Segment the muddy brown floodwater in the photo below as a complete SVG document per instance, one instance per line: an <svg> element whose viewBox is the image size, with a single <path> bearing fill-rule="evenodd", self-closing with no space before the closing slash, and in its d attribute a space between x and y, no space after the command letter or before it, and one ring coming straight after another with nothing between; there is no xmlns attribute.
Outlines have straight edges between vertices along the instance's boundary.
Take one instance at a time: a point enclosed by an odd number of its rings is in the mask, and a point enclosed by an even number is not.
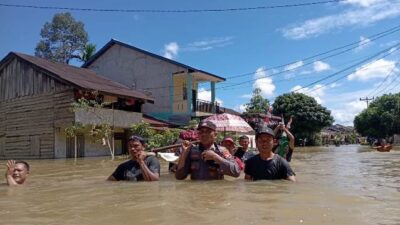
<svg viewBox="0 0 400 225"><path fill-rule="evenodd" d="M387 153L375 152L367 146L349 145L348 146L332 147L297 148L291 165L297 174L297 183L282 181L245 182L242 175L237 179L229 177L222 181L194 182L189 180L176 181L173 175L167 172L167 163L162 162L162 173L160 182L143 182L139 183L117 182L113 183L104 181L123 159L112 161L108 158L87 158L75 160L29 160L32 168L28 186L21 188L10 188L1 181L0 190L0 225L35 224L41 225L54 224L80 225L85 224L105 225L120 224L228 224L232 225L271 224L353 224L400 224L400 151L398 147ZM5 172L5 161L1 161L1 173Z"/></svg>

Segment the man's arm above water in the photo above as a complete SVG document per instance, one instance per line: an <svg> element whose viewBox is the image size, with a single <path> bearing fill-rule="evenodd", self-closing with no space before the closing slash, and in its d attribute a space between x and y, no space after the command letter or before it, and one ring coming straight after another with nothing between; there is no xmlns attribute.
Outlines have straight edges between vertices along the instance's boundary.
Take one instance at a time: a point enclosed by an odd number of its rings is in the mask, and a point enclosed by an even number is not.
<svg viewBox="0 0 400 225"><path fill-rule="evenodd" d="M5 175L6 181L9 186L18 186L19 184L15 181L13 177L13 173L15 168L15 161L13 160L9 160L7 163L7 169Z"/></svg>
<svg viewBox="0 0 400 225"><path fill-rule="evenodd" d="M222 149L223 157L211 150L204 151L201 156L206 160L214 160L220 167L220 168L225 176L226 175L234 177L239 177L240 175L240 171L241 171L239 166L232 155L230 155L229 151L225 149Z"/></svg>
<svg viewBox="0 0 400 225"><path fill-rule="evenodd" d="M186 178L189 173L189 165L186 165L190 163L188 160L188 156L191 148L191 146L190 142L186 141L182 143L182 151L177 164L177 169L175 173L175 178L179 180L187 179Z"/></svg>

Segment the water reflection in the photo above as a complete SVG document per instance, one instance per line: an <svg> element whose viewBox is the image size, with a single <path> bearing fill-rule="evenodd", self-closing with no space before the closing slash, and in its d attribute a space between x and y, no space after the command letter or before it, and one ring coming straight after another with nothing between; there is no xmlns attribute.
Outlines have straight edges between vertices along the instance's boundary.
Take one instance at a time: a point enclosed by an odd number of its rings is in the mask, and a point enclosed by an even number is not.
<svg viewBox="0 0 400 225"><path fill-rule="evenodd" d="M0 224L120 224L397 224L400 219L400 210L398 206L400 199L400 149L387 153L376 152L367 147L357 146L340 146L342 147L298 148L291 165L297 174L298 183L280 181L244 182L243 175L238 179L229 177L223 181L196 182L188 181L175 181L173 175L167 173L167 164L163 162L161 181L148 183L104 182L122 160L111 161L107 158L93 158L79 159L76 163L72 160L52 160L30 161L32 168L29 187L11 189L4 185L0 186Z"/></svg>

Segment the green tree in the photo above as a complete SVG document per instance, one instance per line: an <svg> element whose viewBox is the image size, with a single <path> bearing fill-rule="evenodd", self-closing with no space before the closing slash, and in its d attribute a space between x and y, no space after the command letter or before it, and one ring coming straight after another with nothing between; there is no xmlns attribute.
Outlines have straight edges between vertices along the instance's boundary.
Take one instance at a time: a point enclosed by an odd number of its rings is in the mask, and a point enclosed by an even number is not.
<svg viewBox="0 0 400 225"><path fill-rule="evenodd" d="M273 114L278 115L283 115L285 121L288 121L290 117L293 117L293 125L291 131L297 140L307 138L307 140L310 140L309 144L314 145L318 144L320 138L317 135L324 127L332 125L333 121L334 121L329 110L317 103L315 99L304 94L300 93L290 93L288 94L284 94L276 98L273 105Z"/></svg>
<svg viewBox="0 0 400 225"><path fill-rule="evenodd" d="M86 44L82 53L81 57L81 61L86 62L93 56L96 51L96 45L89 43L90 44Z"/></svg>
<svg viewBox="0 0 400 225"><path fill-rule="evenodd" d="M178 137L181 130L177 129L169 129L158 133L153 129L151 128L149 123L143 122L135 124L131 125L131 130L133 134L138 135L142 137L147 139L148 147L149 150L155 148L161 147L173 144L174 142Z"/></svg>
<svg viewBox="0 0 400 225"><path fill-rule="evenodd" d="M81 22L75 20L70 13L66 12L67 13L59 13L55 14L51 22L46 22L43 27L40 34L42 38L37 45L35 49L35 55L44 58L57 62L66 63L68 64L71 59L76 58L82 60L82 54L88 41L88 35L84 28L84 24Z"/></svg>
<svg viewBox="0 0 400 225"><path fill-rule="evenodd" d="M261 94L261 89L259 88L255 88L253 91L252 98L251 97L250 102L245 105L246 106L246 110L245 113L265 113L268 109L270 104L267 98L265 100Z"/></svg>
<svg viewBox="0 0 400 225"><path fill-rule="evenodd" d="M100 104L93 100L89 100L82 98L77 101L71 104L71 111L76 112L80 110L83 110L91 113L94 117L98 118L101 122L96 124L88 124L85 126L79 123L74 122L71 126L65 128L65 132L68 137L74 137L75 147L75 159L77 156L77 138L76 138L79 133L87 133L94 138L95 142L102 143L108 147L112 159L113 161L115 157L114 140L114 131L112 125L106 121L101 114L96 113L96 109L102 108L109 103L105 102ZM97 92L92 92L95 94Z"/></svg>
<svg viewBox="0 0 400 225"><path fill-rule="evenodd" d="M367 109L363 110L360 114L355 117L354 121L354 125L357 132L364 136L370 136L380 138L384 138L390 136L394 134L400 133L400 93L395 94L387 94L380 97L375 100L371 103Z"/></svg>

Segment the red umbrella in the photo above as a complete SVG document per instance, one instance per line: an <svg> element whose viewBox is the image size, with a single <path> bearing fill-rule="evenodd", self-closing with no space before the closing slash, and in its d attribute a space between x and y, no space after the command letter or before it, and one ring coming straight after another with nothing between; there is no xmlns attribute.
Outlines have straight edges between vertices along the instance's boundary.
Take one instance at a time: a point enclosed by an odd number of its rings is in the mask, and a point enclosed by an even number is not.
<svg viewBox="0 0 400 225"><path fill-rule="evenodd" d="M245 120L238 116L226 113L222 113L224 114L219 114L211 116L203 120L206 121L211 121L216 125L217 129L217 131L226 131L237 132L246 133L254 130L252 128Z"/></svg>

